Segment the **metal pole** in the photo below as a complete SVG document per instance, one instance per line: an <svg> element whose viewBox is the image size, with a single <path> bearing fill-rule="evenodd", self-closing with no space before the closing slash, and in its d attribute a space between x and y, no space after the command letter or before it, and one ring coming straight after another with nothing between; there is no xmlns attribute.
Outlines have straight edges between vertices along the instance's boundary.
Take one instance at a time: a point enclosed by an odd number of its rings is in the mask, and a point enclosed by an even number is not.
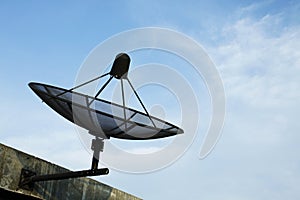
<svg viewBox="0 0 300 200"><path fill-rule="evenodd" d="M109 79L101 88L97 93L95 96L95 98L97 98L97 96L101 93L111 80L112 80L113 76L112 75ZM91 105L92 103L95 99L92 99L90 103L88 104Z"/></svg>
<svg viewBox="0 0 300 200"><path fill-rule="evenodd" d="M129 79L128 78L126 79L134 92L137 98L142 106L148 117L156 129L156 124L155 126L154 122L150 116L147 110L141 100L134 88Z"/></svg>
<svg viewBox="0 0 300 200"><path fill-rule="evenodd" d="M124 118L125 128L125 134L127 131L127 121L126 117L125 102L124 89L123 84L123 80L121 77L121 87L122 95L123 109Z"/></svg>
<svg viewBox="0 0 300 200"><path fill-rule="evenodd" d="M96 170L98 168L98 164L100 159L100 152L102 152L103 151L104 143L103 139L102 139L95 137L97 138L92 140L92 144L91 148L93 151L93 156L91 169L94 170Z"/></svg>
<svg viewBox="0 0 300 200"><path fill-rule="evenodd" d="M110 73L105 73L107 74L104 74L95 78L91 80L81 84L70 89L55 96L58 97L66 93L78 88L90 83L105 76L109 74Z"/></svg>

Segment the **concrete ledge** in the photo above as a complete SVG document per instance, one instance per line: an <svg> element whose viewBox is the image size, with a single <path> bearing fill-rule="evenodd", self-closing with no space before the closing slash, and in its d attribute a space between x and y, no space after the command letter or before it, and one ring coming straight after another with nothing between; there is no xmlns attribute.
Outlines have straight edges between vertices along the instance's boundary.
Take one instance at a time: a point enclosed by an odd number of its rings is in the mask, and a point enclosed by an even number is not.
<svg viewBox="0 0 300 200"><path fill-rule="evenodd" d="M139 198L104 184L88 178L79 178L56 181L38 182L34 184L33 191L18 189L19 179L20 179L21 169L24 168L35 172L38 174L50 174L66 172L69 170L41 159L4 145L0 143L0 199L13 199L11 198L3 198L4 195L12 196L10 195L19 195L18 200L22 195L25 199L68 200L94 200L98 199L105 200L118 200L122 199L131 200L139 200Z"/></svg>

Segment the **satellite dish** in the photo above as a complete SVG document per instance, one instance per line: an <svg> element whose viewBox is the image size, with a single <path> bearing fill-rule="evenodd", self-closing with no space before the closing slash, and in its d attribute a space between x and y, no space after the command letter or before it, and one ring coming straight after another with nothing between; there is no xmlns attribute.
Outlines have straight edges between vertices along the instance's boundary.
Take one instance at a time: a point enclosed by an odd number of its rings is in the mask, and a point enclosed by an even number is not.
<svg viewBox="0 0 300 200"><path fill-rule="evenodd" d="M160 119L139 111L110 102L83 94L53 86L39 83L30 83L29 86L46 104L58 113L65 118L79 126L88 130L90 134L104 139L108 139L111 137L122 139L135 140L157 139L177 135L175 134L183 133L182 129L178 128L178 127ZM76 102L72 101L72 96L74 99L74 95L76 95ZM126 114L126 119L124 116L124 111ZM88 104L93 101L91 105Z"/></svg>
<svg viewBox="0 0 300 200"><path fill-rule="evenodd" d="M108 139L111 137L122 139L135 140L157 139L172 136L183 133L183 130L176 126L153 116L150 116L148 112L131 83L127 75L130 63L130 58L125 52L117 55L114 61L110 72L82 84L71 89L65 89L45 84L30 82L29 86L44 102L54 110L65 118L79 126L88 130L90 134L103 139ZM97 98L100 94L113 78L120 80L121 84L123 105L121 105L101 99ZM145 113L126 107L125 104L123 83L124 79L128 82L134 93L144 109ZM76 92L74 90L85 85L110 74L110 76L106 83L101 88L94 97L84 94Z"/></svg>
<svg viewBox="0 0 300 200"><path fill-rule="evenodd" d="M182 129L174 125L149 114L141 99L127 76L130 63L130 58L126 53L121 53L116 56L110 72L97 77L70 89L65 89L45 84L33 82L29 83L29 87L49 106L59 114L73 123L88 130L95 138L92 143L92 149L94 152L91 170L82 171L62 176L58 174L50 175L45 175L41 177L37 176L33 178L23 180L22 185L31 183L37 181L53 180L53 175L56 179L72 177L71 178L83 176L90 176L108 174L108 168L98 169L99 158L100 154L103 150L104 144L104 140L111 137L130 140L143 140L156 139L168 137L183 133ZM123 105L121 105L98 98L100 94L110 82L114 78L121 81L121 85L122 99ZM127 81L144 110L144 112L139 111L126 107L123 87L124 81ZM91 96L73 91L76 89L106 76L109 76L109 78L98 91L95 96Z"/></svg>

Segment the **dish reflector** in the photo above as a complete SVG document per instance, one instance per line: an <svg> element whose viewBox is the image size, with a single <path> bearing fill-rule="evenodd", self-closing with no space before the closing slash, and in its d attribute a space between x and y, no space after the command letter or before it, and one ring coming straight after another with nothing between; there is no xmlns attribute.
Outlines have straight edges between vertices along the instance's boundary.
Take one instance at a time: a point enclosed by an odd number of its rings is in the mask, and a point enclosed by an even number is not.
<svg viewBox="0 0 300 200"><path fill-rule="evenodd" d="M106 139L112 137L121 139L136 140L142 140L163 138L183 133L182 129L158 118L149 115L149 116L142 112L104 100L69 90L45 84L30 82L29 86L45 103L62 116L75 124L88 130L90 134ZM126 113L126 120L124 117L123 113L124 109Z"/></svg>

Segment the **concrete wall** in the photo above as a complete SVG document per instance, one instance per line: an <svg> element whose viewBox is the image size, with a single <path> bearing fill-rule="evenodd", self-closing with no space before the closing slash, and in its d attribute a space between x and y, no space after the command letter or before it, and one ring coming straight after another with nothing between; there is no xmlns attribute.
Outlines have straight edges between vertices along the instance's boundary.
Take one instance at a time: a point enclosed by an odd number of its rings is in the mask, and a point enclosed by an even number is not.
<svg viewBox="0 0 300 200"><path fill-rule="evenodd" d="M138 200L139 198L91 179L87 178L80 178L54 181L36 182L34 185L33 191L18 189L19 179L20 179L21 169L24 168L35 172L39 175L67 172L68 170L59 166L25 153L4 145L0 143L0 199L2 200L5 195L3 191L8 191L7 195L13 191L16 195L20 195L24 194L48 200L95 200L118 200L122 199L131 200Z"/></svg>

